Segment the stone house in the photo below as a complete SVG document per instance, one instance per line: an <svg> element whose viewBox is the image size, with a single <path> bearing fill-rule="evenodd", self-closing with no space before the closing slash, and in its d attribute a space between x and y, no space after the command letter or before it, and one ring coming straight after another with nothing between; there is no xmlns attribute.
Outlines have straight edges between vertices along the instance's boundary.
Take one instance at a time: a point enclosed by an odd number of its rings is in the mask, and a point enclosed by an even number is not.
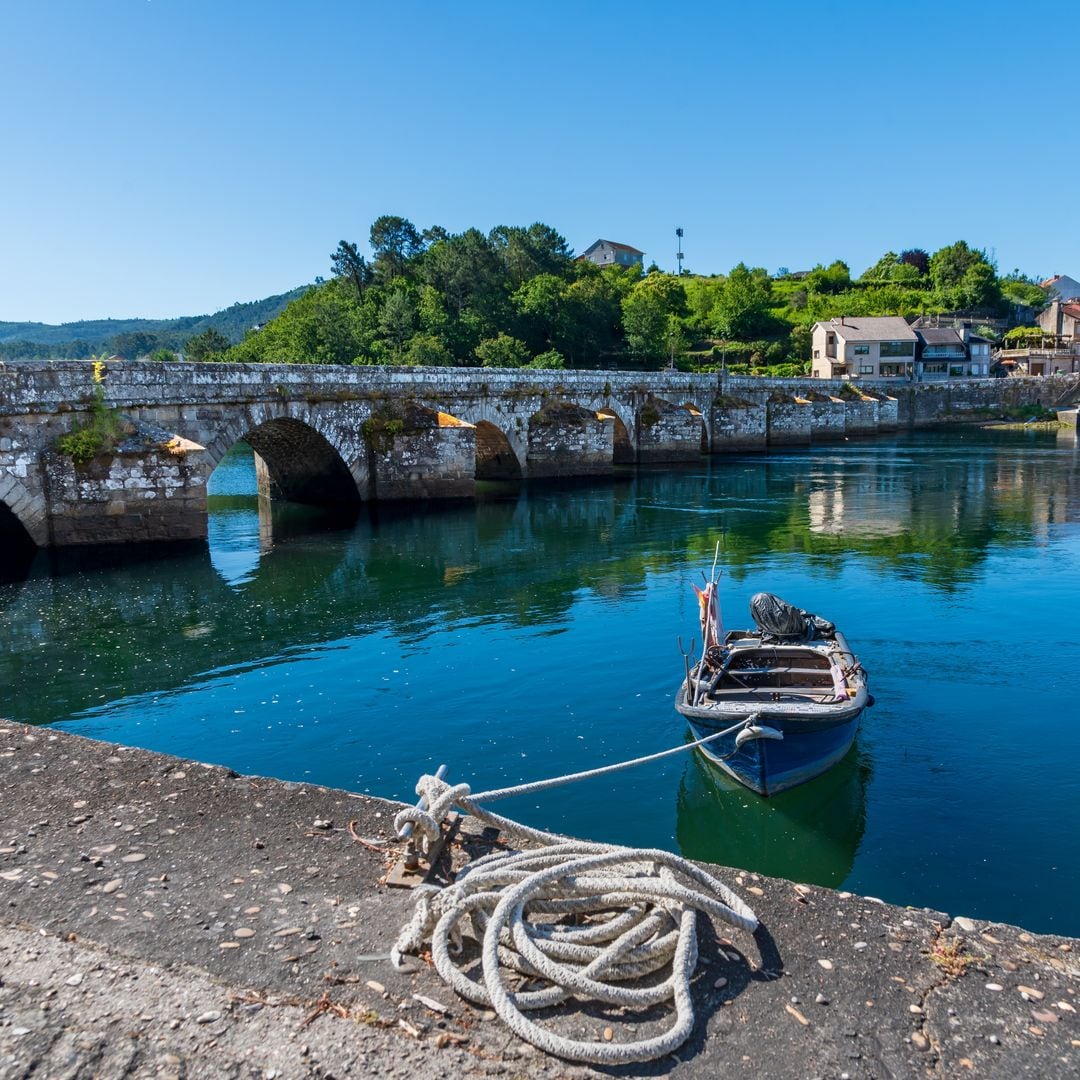
<svg viewBox="0 0 1080 1080"><path fill-rule="evenodd" d="M812 329L812 376L816 378L840 378L856 380L863 378L882 378L913 379L918 336L901 316L863 317L841 316L830 320L815 323Z"/></svg>
<svg viewBox="0 0 1080 1080"><path fill-rule="evenodd" d="M643 268L643 252L629 245L602 239L596 241L577 257L581 259L586 259L600 266L615 266Z"/></svg>
<svg viewBox="0 0 1080 1080"><path fill-rule="evenodd" d="M1080 301L1070 303L1054 299L1038 317L1037 323L1044 332L1061 339L1067 339L1071 342L1080 341Z"/></svg>
<svg viewBox="0 0 1080 1080"><path fill-rule="evenodd" d="M1080 372L1080 299L1069 303L1055 297L1038 317L1037 324L1045 332L1042 341L1029 341L1029 347L1023 350L1012 350L1009 355L1016 363L1017 368L1033 375L1043 375Z"/></svg>

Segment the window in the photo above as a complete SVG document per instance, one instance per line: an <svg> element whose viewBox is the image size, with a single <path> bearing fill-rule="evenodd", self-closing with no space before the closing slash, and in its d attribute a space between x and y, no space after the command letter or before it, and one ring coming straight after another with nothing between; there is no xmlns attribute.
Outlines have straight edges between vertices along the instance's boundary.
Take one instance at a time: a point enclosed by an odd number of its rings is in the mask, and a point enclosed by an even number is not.
<svg viewBox="0 0 1080 1080"><path fill-rule="evenodd" d="M910 368L908 364L904 363L893 363L889 364L883 363L880 366L880 375L884 377L907 377L910 373Z"/></svg>
<svg viewBox="0 0 1080 1080"><path fill-rule="evenodd" d="M868 345L858 345L854 347L853 351L855 355L869 355L870 350Z"/></svg>
<svg viewBox="0 0 1080 1080"><path fill-rule="evenodd" d="M813 358L816 359L820 359L820 350L815 349L813 352Z"/></svg>
<svg viewBox="0 0 1080 1080"><path fill-rule="evenodd" d="M951 365L949 371L950 376L955 377L961 377L965 375L964 365Z"/></svg>
<svg viewBox="0 0 1080 1080"><path fill-rule="evenodd" d="M860 364L860 374L874 374L874 364Z"/></svg>
<svg viewBox="0 0 1080 1080"><path fill-rule="evenodd" d="M943 362L926 362L923 366L923 370L924 374L944 374L946 371L946 364Z"/></svg>
<svg viewBox="0 0 1080 1080"><path fill-rule="evenodd" d="M880 343L880 355L883 357L914 357L914 342L906 341L892 341Z"/></svg>

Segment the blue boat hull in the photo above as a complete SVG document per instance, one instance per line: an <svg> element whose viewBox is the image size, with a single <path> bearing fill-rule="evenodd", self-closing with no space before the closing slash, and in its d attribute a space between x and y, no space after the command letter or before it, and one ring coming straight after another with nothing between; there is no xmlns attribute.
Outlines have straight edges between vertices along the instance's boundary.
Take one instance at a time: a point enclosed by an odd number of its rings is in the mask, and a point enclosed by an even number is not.
<svg viewBox="0 0 1080 1080"><path fill-rule="evenodd" d="M839 762L849 750L856 736L861 708L842 717L806 719L770 715L762 711L758 723L783 732L783 740L762 738L749 740L736 750L736 733L717 739L698 748L705 758L747 787L763 795L772 795L811 780ZM696 740L722 729L691 717L686 717Z"/></svg>

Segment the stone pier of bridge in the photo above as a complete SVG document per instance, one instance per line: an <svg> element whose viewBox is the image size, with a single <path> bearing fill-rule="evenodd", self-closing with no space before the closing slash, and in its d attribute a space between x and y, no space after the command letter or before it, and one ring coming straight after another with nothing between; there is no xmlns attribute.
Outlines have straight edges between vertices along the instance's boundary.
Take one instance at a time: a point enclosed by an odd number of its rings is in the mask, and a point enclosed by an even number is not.
<svg viewBox="0 0 1080 1080"><path fill-rule="evenodd" d="M106 364L99 384L91 362L63 361L0 364L0 541L5 550L202 539L207 535L207 479L229 449L243 439L254 449L260 495L318 506L344 508L373 500L472 498L478 481L606 475L639 464L686 464L712 454L757 451L967 420L1004 405L1051 404L1073 389L1060 378L985 380L923 385L802 380L732 379L716 373L569 371L118 362ZM104 406L118 435L87 460L76 461L59 446L63 436L87 427Z"/></svg>

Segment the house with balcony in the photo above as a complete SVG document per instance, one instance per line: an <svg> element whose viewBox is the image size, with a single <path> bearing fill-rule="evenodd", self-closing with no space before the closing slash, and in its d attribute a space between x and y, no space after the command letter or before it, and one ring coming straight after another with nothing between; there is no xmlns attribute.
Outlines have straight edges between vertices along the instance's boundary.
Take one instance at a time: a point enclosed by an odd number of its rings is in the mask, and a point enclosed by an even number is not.
<svg viewBox="0 0 1080 1080"><path fill-rule="evenodd" d="M900 316L877 317L841 316L830 320L815 323L812 329L812 356L811 373L815 378L870 379L878 378L913 379L918 337L905 320Z"/></svg>
<svg viewBox="0 0 1080 1080"><path fill-rule="evenodd" d="M938 328L917 329L918 344L916 354L915 381L932 381L960 377L988 377L991 359L991 343L988 339L972 333L970 329Z"/></svg>
<svg viewBox="0 0 1080 1080"><path fill-rule="evenodd" d="M635 267L640 271L643 267L643 252L629 245L601 239L596 241L578 256L578 260L585 259L603 267L608 266Z"/></svg>

